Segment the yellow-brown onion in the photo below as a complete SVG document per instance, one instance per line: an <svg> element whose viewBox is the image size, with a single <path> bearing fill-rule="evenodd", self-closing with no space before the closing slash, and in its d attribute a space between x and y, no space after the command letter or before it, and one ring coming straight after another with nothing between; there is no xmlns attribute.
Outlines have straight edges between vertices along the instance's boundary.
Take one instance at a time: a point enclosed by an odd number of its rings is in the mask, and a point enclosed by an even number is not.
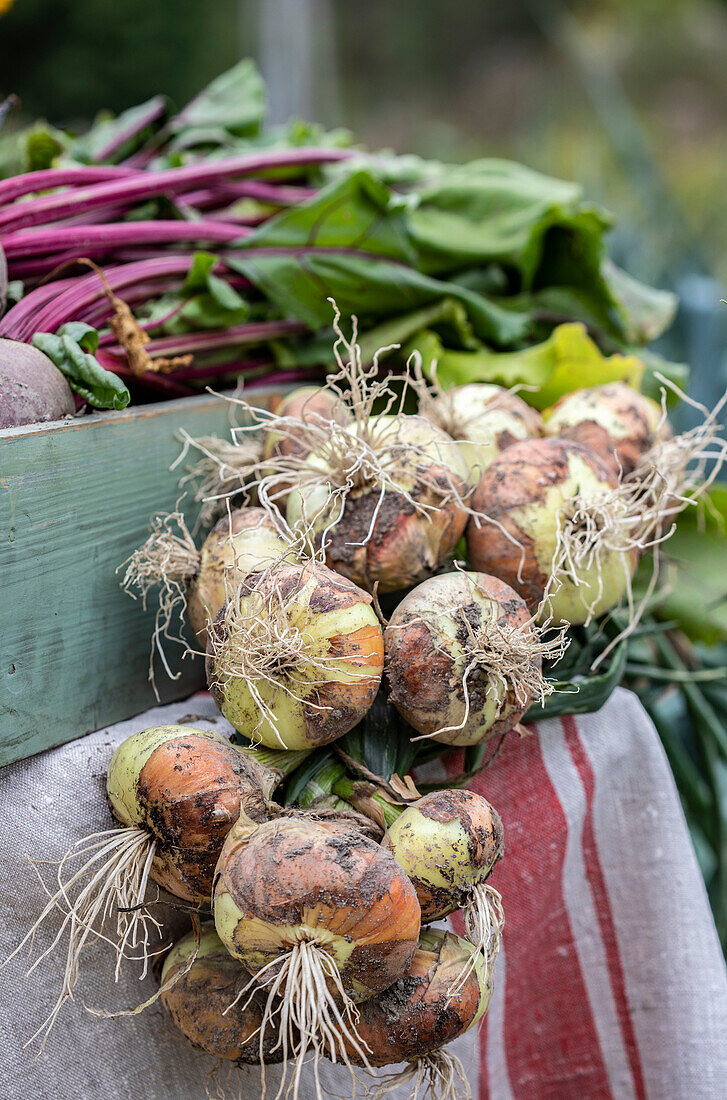
<svg viewBox="0 0 727 1100"><path fill-rule="evenodd" d="M233 510L218 521L207 536L199 551L199 564L196 574L189 580L187 594L187 609L189 621L201 646L206 648L208 627L232 589L253 570L262 568L285 553L287 546L278 534L268 513L262 508L246 507Z"/></svg>
<svg viewBox="0 0 727 1100"><path fill-rule="evenodd" d="M470 901L474 890L485 883L495 864L504 855L504 834L500 816L483 797L472 791L455 789L431 792L406 808L389 828L382 841L382 846L391 852L415 888L424 923L438 920L463 907Z"/></svg>
<svg viewBox="0 0 727 1100"><path fill-rule="evenodd" d="M271 411L278 417L289 417L294 421L319 425L332 422L342 426L351 423L352 415L348 407L336 392L328 388L311 385L296 388L271 405ZM265 432L263 440L263 459L268 460L279 455L297 454L303 457L310 453L310 445L306 440L304 431L296 429L294 425L287 429L285 435L272 429Z"/></svg>
<svg viewBox="0 0 727 1100"><path fill-rule="evenodd" d="M487 383L470 383L443 391L422 401L419 412L456 440L476 484L484 471L507 447L521 440L539 437L544 433L541 415L516 394L500 386Z"/></svg>
<svg viewBox="0 0 727 1100"><path fill-rule="evenodd" d="M507 584L488 574L457 571L432 577L407 594L392 614L384 633L386 678L390 700L409 724L420 734L448 744L463 745L477 744L507 732L518 723L533 700L533 686L539 680L542 662L526 602Z"/></svg>
<svg viewBox="0 0 727 1100"><path fill-rule="evenodd" d="M320 538L325 530L326 564L371 593L376 583L384 594L406 588L433 574L452 551L465 529L468 514L463 502L468 494L468 467L450 437L419 417L373 416L365 427L358 425L350 429L353 450L357 433L366 432L374 452L398 490L386 487L378 475L353 487L345 495L342 513L338 502L326 509L330 489L327 483L302 485L288 496L286 519L293 530L305 525L306 518L317 517L314 527ZM326 473L326 457L311 453L308 464ZM337 523L330 529L331 511L335 512Z"/></svg>
<svg viewBox="0 0 727 1100"><path fill-rule="evenodd" d="M252 976L227 951L218 936L213 921L201 925L199 937L192 931L174 945L165 959L161 977L161 1001L176 1026L195 1047L221 1059L247 1064L260 1063L260 1032L267 996L261 989L248 989ZM267 1064L281 1060L282 1052L274 1049L277 1037L269 1031L263 1042L263 1061Z"/></svg>
<svg viewBox="0 0 727 1100"><path fill-rule="evenodd" d="M596 454L618 475L631 473L654 443L671 435L671 430L658 404L622 381L578 390L564 396L550 409L544 413L544 431L547 436L556 436L580 443Z"/></svg>
<svg viewBox="0 0 727 1100"><path fill-rule="evenodd" d="M153 881L176 896L195 903L207 901L211 896L214 870L226 836L244 808L247 815L261 821L267 817L266 801L275 783L274 774L215 731L172 725L149 728L126 739L114 752L107 774L107 793L113 814L123 826L146 829L155 844L150 876Z"/></svg>
<svg viewBox="0 0 727 1100"><path fill-rule="evenodd" d="M367 1049L367 1059L371 1066L380 1067L401 1062L413 1062L430 1054L456 1039L480 1021L488 1008L493 988L492 979L487 972L484 959L467 940L442 929L426 929L421 932L417 950L408 969L386 990L361 1005L358 1032ZM352 1049L352 1061L362 1062ZM464 971L466 979L457 985Z"/></svg>
<svg viewBox="0 0 727 1100"><path fill-rule="evenodd" d="M270 571L250 575L239 587L234 598L223 605L215 621L208 645L207 676L211 694L225 717L244 736L274 748L307 749L333 741L355 726L374 702L383 671L383 635L368 594L321 563L312 562L303 566L283 564Z"/></svg>
<svg viewBox="0 0 727 1100"><path fill-rule="evenodd" d="M347 994L359 1002L388 986L410 965L417 945L420 928L420 909L414 888L391 853L349 826L310 820L301 814L277 818L252 828L243 822L229 834L219 859L214 892L214 912L217 931L227 950L254 974L294 950L303 940L317 945L333 958Z"/></svg>
<svg viewBox="0 0 727 1100"><path fill-rule="evenodd" d="M613 544L601 522L617 504L617 478L598 456L578 443L562 439L548 438L513 444L488 467L472 497L473 510L488 519L470 520L467 532L468 561L474 569L499 577L524 599L532 613L561 622L579 625L615 606L627 592L638 561L638 550L629 544L627 532L622 543ZM577 511L582 518L592 512L594 540L583 544L594 555L572 574L564 564L559 565L564 532L569 530L569 515ZM578 546L579 528L576 524L569 536L572 545Z"/></svg>

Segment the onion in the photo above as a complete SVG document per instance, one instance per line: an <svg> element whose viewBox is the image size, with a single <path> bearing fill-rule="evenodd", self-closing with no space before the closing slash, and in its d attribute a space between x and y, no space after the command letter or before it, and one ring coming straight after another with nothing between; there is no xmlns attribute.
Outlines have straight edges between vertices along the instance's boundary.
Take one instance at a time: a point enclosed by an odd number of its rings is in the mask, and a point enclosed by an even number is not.
<svg viewBox="0 0 727 1100"><path fill-rule="evenodd" d="M280 564L265 571L251 574L224 605L216 617L208 642L207 673L209 688L224 717L244 736L269 746L290 749L307 749L333 741L351 729L369 709L377 693L383 669L383 636L368 594L318 562L302 565Z"/></svg>
<svg viewBox="0 0 727 1100"><path fill-rule="evenodd" d="M276 998L281 997L280 1037L285 1063L289 1057L296 1059L292 1095L299 1096L300 1075L307 1051L349 1063L351 1049L366 1064L365 1049L357 1037L355 1004L391 985L411 965L420 932L420 911L414 888L389 852L350 828L338 824L315 822L302 815L291 815L257 826L242 819L228 836L219 860L214 897L214 914L217 931L226 948L269 990L262 1028L264 1034L276 1012Z"/></svg>
<svg viewBox="0 0 727 1100"><path fill-rule="evenodd" d="M648 450L660 439L670 438L671 431L660 406L625 383L615 382L609 384L578 390L566 395L544 414L545 434L568 439L581 443L607 463L617 475L631 473Z"/></svg>
<svg viewBox="0 0 727 1100"><path fill-rule="evenodd" d="M488 468L475 491L472 504L477 514L470 522L467 533L468 559L473 568L499 577L523 597L532 613L558 622L576 624L587 622L616 605L630 590L631 579L637 563L640 544L625 496L618 491L615 474L595 455L579 444L557 439L528 440L511 446Z"/></svg>
<svg viewBox="0 0 727 1100"><path fill-rule="evenodd" d="M66 964L62 989L52 1011L36 1034L49 1031L66 999L72 996L78 975L79 958L88 941L101 937L115 949L117 980L124 957L143 960L143 978L149 962L151 934L163 931L144 900L149 879L183 900L201 904L210 900L215 866L225 838L243 808L248 816L262 820L267 816L266 803L280 775L258 764L251 751L238 748L213 731L173 725L149 728L126 739L114 752L107 774L107 792L111 808L121 827L93 834L77 842L60 861L57 872L58 891L52 896L13 956L30 940L47 916L63 913L62 925L50 947L32 965L34 970L67 931ZM71 872L69 865L78 858L85 860L78 870ZM106 928L113 914L116 929ZM299 757L292 756L291 767L300 762Z"/></svg>
<svg viewBox="0 0 727 1100"><path fill-rule="evenodd" d="M511 731L536 697L542 701L554 689L542 676L542 659L561 656L565 648L562 630L546 641L524 602L508 584L484 573L458 571L430 578L407 595L394 612L384 633L386 676L390 700L410 725L422 735L448 744L467 745L480 743Z"/></svg>
<svg viewBox="0 0 727 1100"><path fill-rule="evenodd" d="M268 513L262 508L247 507L233 510L217 522L198 551L181 512L155 517L151 522L151 532L147 540L127 561L121 587L134 598L140 594L145 607L150 590L159 587L160 591L152 651L158 647L163 659L162 638L184 642L172 628L175 611L186 608L189 623L201 647L206 648L208 627L229 594L252 570L262 568L286 554L287 544L279 535Z"/></svg>
<svg viewBox="0 0 727 1100"><path fill-rule="evenodd" d="M543 424L540 414L514 393L502 387L486 383L473 383L443 390L434 379L434 395L421 377L416 387L420 400L420 413L440 429L456 440L471 474L471 479L475 485L484 471L499 454L513 443L543 435Z"/></svg>
<svg viewBox="0 0 727 1100"><path fill-rule="evenodd" d="M413 1096L417 1096L425 1082L429 1083L429 1095L444 1100L456 1100L458 1083L466 1085L464 1070L456 1057L441 1049L477 1024L487 1011L493 990L492 976L487 974L484 959L467 940L441 929L426 929L420 934L419 945L408 971L386 990L361 1005L358 1032L367 1049L367 1059L370 1065L379 1067L401 1062L409 1063L407 1068L383 1079L382 1086L373 1092L376 1097L410 1082ZM467 979L460 984L461 974L466 971ZM356 1061L356 1053L351 1051L352 1060Z"/></svg>
<svg viewBox="0 0 727 1100"><path fill-rule="evenodd" d="M199 937L192 932L177 942L166 957L161 976L161 1000L176 1026L194 1046L222 1059L249 1064L261 1062L268 1063L279 1060L273 1037L268 1035L261 1051L260 1032L267 997L262 990L253 990L243 1004L230 1007L250 981L250 975L227 951L218 936L213 921L202 925Z"/></svg>
<svg viewBox="0 0 727 1100"><path fill-rule="evenodd" d="M296 431L296 422L307 424L312 423L326 430L332 422L342 426L350 423L352 419L350 411L337 394L328 388L310 385L296 388L270 407L276 418L290 418L292 423L291 430L285 432L272 429L265 432L263 442L263 460L280 455L297 454L304 457L311 452L305 431L300 430Z"/></svg>
<svg viewBox="0 0 727 1100"><path fill-rule="evenodd" d="M438 920L463 907L470 901L474 890L484 884L494 865L504 855L504 840L502 823L498 814L484 798L472 791L453 789L436 791L423 797L406 808L389 828L381 844L392 853L415 887L424 923Z"/></svg>
<svg viewBox="0 0 727 1100"><path fill-rule="evenodd" d="M326 447L308 456L309 470L320 469L320 474L289 494L286 516L290 528L301 530L311 521L330 566L370 592L377 583L382 594L403 589L432 574L452 552L466 525L468 515L464 501L467 494L468 468L450 438L422 418L390 415L370 417L367 422L330 437ZM358 482L354 467L359 464L362 472ZM387 471L381 477L377 466Z"/></svg>

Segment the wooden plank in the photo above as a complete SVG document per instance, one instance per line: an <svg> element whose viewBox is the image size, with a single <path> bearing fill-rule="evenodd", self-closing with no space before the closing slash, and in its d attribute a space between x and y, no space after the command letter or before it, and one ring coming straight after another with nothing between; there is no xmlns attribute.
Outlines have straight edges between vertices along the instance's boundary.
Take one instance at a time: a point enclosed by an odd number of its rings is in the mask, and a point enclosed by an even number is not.
<svg viewBox="0 0 727 1100"><path fill-rule="evenodd" d="M146 537L150 516L154 511L174 509L180 472L168 469L181 450L176 434L183 427L194 437L207 434L228 435L231 407L219 398L204 396L112 413L0 432L0 766L143 711L156 702L147 675L154 606L147 611L120 590L116 568ZM202 660L181 659L169 649L180 678L171 682L161 668L156 678L163 702L180 698L203 685ZM263 404L274 389L256 391L255 400ZM185 511L193 522L192 506Z"/></svg>

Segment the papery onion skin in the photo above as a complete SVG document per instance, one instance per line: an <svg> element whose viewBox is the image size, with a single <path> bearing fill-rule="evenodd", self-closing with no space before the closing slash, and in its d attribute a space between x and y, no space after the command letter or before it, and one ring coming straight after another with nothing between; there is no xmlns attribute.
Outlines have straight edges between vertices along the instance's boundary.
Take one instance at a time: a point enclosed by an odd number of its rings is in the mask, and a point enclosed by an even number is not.
<svg viewBox="0 0 727 1100"><path fill-rule="evenodd" d="M212 646L208 646L207 673L211 694L225 717L244 736L273 748L305 749L329 743L353 728L370 707L377 693L383 671L383 635L368 594L324 565L315 563L304 566L283 565L264 583L264 592L273 586L285 597L296 592L290 616L298 615L305 632L319 642L321 654L332 661L323 672L312 668L311 677L323 683L305 685L305 669L295 669L296 684L291 685L297 699L282 687L261 682L258 686L279 722L277 731L261 713L244 677L223 681L218 674ZM253 573L240 587L240 605L254 608L256 577ZM224 638L224 606L215 621L216 636Z"/></svg>
<svg viewBox="0 0 727 1100"><path fill-rule="evenodd" d="M382 846L391 852L414 886L421 907L423 923L439 920L466 904L474 887L485 882L495 864L504 855L504 832L500 816L485 799L473 791L454 789L431 792L405 809L383 838Z"/></svg>
<svg viewBox="0 0 727 1100"><path fill-rule="evenodd" d="M486 468L508 447L518 441L543 436L543 423L540 414L517 395L502 387L487 383L471 383L450 389L422 405L421 415L431 419L458 441L458 446L471 473L472 483L476 484Z"/></svg>
<svg viewBox="0 0 727 1100"><path fill-rule="evenodd" d="M170 987L161 993L161 1000L176 1026L195 1047L221 1059L248 1064L257 1064L260 1060L259 1030L262 1022L267 994L261 989L247 991L237 1004L230 1007L251 980L249 973L227 951L217 934L213 922L202 924L199 938L192 932L175 944L165 959L161 977L162 987L169 983ZM263 1058L266 1063L282 1061L282 1052L272 1050L276 1043L275 1034L266 1033L263 1048Z"/></svg>
<svg viewBox="0 0 727 1100"><path fill-rule="evenodd" d="M390 471L395 480L424 511L420 511L402 494L388 489L381 500L381 488L378 484L350 490L346 497L343 513L332 529L326 533L326 561L329 566L371 593L376 582L381 593L397 591L415 584L433 574L454 549L466 526L468 514L461 502L468 494L468 471L457 447L447 435L419 417L374 417L374 439L381 448L395 440L402 452L391 462ZM327 490L321 485L294 490L288 497L287 522L294 529L301 527L304 515L312 517L325 509ZM327 523L322 517L315 527L320 533ZM325 468L316 455L311 455L311 462Z"/></svg>
<svg viewBox="0 0 727 1100"><path fill-rule="evenodd" d="M463 676L468 664L468 630L460 615L464 614L470 627L476 630L489 619L515 627L527 624L531 616L526 604L508 584L487 574L459 571L430 578L407 595L394 611L384 634L386 679L389 689L389 699L418 733L452 745L478 744L507 732L516 725L530 705L530 698L518 699L513 689L493 683L483 668L473 667L467 678L466 693L470 703L467 709ZM540 656L534 652L531 662L541 668Z"/></svg>
<svg viewBox="0 0 727 1100"><path fill-rule="evenodd" d="M198 573L189 583L187 593L187 611L190 624L202 649L207 645L207 629L227 597L228 591L243 579L251 570L263 567L284 554L286 548L267 512L262 508L247 507L233 510L218 521L207 536L200 550L200 563Z"/></svg>
<svg viewBox="0 0 727 1100"><path fill-rule="evenodd" d="M320 945L334 959L347 994L360 1001L387 987L411 965L420 932L420 909L414 888L389 852L350 828L336 823L315 822L300 815L274 819L250 831L241 824L229 835L220 858L214 896L214 912L217 932L230 953L254 973L307 939Z"/></svg>
<svg viewBox="0 0 727 1100"><path fill-rule="evenodd" d="M471 519L467 532L468 560L474 569L497 576L511 586L525 601L533 614L538 612L550 581L552 564L557 548L557 510L578 496L582 499L599 498L617 487L616 477L597 455L575 442L550 438L526 441L510 446L486 471L472 497L473 509L493 521ZM628 589L627 569L632 575L638 560L635 552L625 555L615 551L606 553L602 568L602 590L597 598L599 584L596 569L582 570L579 586L565 576L559 591L553 590L543 615L559 622L578 624L615 606Z"/></svg>
<svg viewBox="0 0 727 1100"><path fill-rule="evenodd" d="M145 827L155 836L156 845L151 877L156 883L178 897L196 903L208 900L211 895L214 869L225 838L238 817L243 804L247 814L261 821L267 816L263 786L269 777L268 773L219 734L208 730L172 725L150 728L128 738L115 750L107 773L107 792L113 815L124 825Z"/></svg>
<svg viewBox="0 0 727 1100"><path fill-rule="evenodd" d="M419 945L408 971L384 991L361 1005L358 1032L366 1048L369 1064L376 1067L417 1059L435 1051L462 1035L479 1021L488 1009L492 993L492 979L486 977L483 956L479 956L463 984L457 989L457 981L476 949L466 940L442 929L428 929L421 934ZM363 1062L352 1049L352 1061Z"/></svg>
<svg viewBox="0 0 727 1100"><path fill-rule="evenodd" d="M657 440L667 438L672 434L658 404L625 383L615 382L599 386L578 390L566 395L544 414L545 435L569 439L582 444L601 458L618 475L631 473L643 456Z"/></svg>

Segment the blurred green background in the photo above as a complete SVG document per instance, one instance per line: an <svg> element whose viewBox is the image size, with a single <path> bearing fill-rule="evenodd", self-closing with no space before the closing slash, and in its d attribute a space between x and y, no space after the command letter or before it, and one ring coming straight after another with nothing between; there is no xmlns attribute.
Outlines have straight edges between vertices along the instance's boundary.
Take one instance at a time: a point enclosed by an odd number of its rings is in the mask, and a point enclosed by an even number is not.
<svg viewBox="0 0 727 1100"><path fill-rule="evenodd" d="M482 155L508 155L546 172L583 182L589 195L619 215L611 246L616 260L647 282L677 290L682 303L677 322L659 350L692 363L694 395L714 403L727 380L727 310L719 304L727 278L727 160L724 154L724 120L727 114L727 4L718 0L513 0L508 5L471 0L370 0L364 5L352 0L220 0L205 6L191 0L118 0L113 6L94 0L14 0L0 24L0 93L19 95L22 115L81 128L102 107L117 111L161 91L181 105L214 76L243 56L255 57L266 79L273 122L295 115L349 128L366 144L458 161Z"/></svg>

